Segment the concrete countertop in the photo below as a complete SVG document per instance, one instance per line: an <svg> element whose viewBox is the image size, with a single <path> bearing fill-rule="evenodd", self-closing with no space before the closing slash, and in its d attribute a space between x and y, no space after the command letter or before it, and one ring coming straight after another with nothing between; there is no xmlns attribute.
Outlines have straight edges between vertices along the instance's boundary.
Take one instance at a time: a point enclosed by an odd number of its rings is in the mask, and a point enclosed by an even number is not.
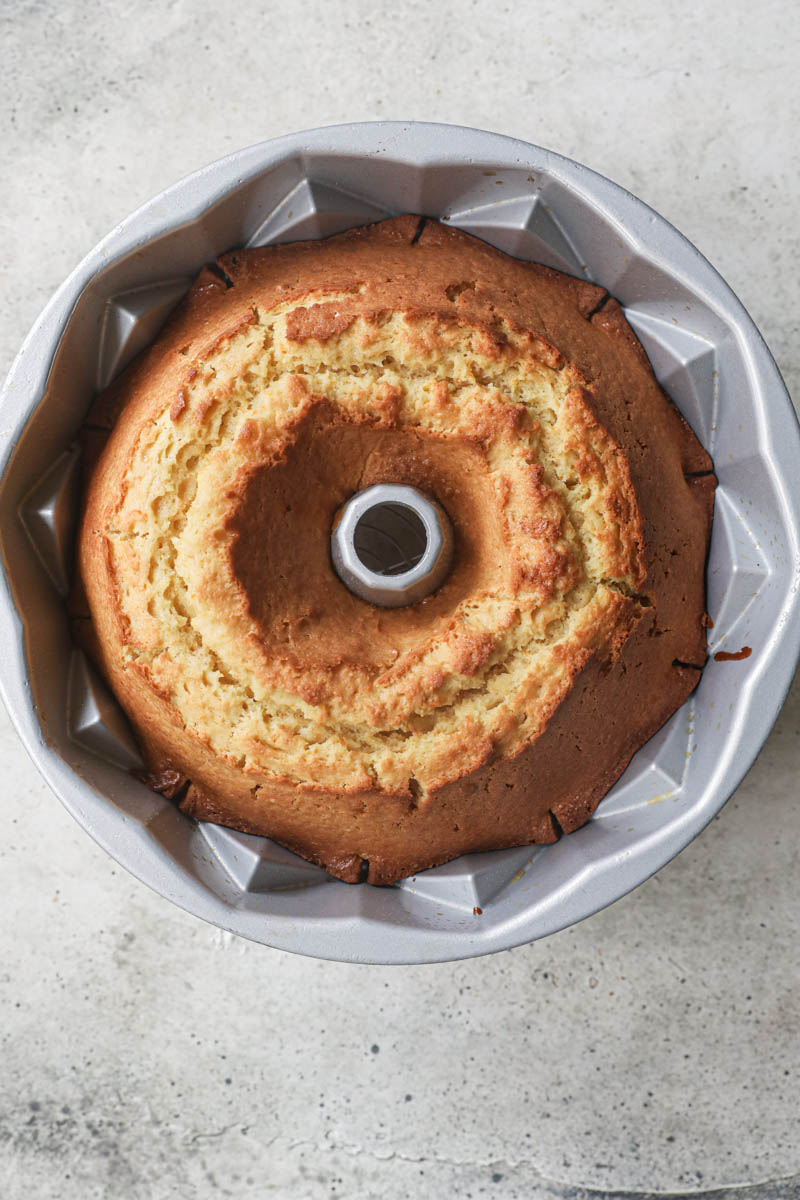
<svg viewBox="0 0 800 1200"><path fill-rule="evenodd" d="M363 968L306 960L232 938L170 906L118 869L75 824L40 781L3 713L0 723L3 771L0 852L0 1195L5 1200L164 1200L188 1197L481 1197L570 1200L702 1193L717 1200L793 1200L800 1195L800 782L800 689L794 689L760 758L731 802L698 840L649 883L598 916L541 943L488 959L423 968ZM0 101L3 125L0 368L4 373L29 326L58 283L102 235L135 206L187 172L239 146L293 130L335 122L393 117L449 121L508 133L575 157L631 189L680 228L720 269L760 326L794 394L798 394L800 15L788 2L620 3L374 3L178 0L168 5L7 0L0 9L3 55Z"/></svg>

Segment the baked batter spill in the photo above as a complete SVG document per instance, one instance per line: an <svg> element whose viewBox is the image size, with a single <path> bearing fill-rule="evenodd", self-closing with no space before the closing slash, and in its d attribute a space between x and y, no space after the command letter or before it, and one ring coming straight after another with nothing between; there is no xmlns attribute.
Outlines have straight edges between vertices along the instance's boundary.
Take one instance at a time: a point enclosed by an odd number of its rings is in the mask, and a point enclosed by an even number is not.
<svg viewBox="0 0 800 1200"><path fill-rule="evenodd" d="M231 253L204 271L161 336L96 402L86 425L110 431L88 482L78 561L94 629L90 647L132 722L148 765L150 785L172 794L191 815L273 838L345 880L387 883L463 853L555 839L583 824L632 756L694 689L706 656L704 570L715 488L710 459L660 387L619 306L598 287L510 257L456 230L409 215L320 241ZM410 484L440 502L452 520L456 541L454 568L438 591L410 608L378 609L350 593L333 572L328 545L332 520L348 496L375 483Z"/></svg>

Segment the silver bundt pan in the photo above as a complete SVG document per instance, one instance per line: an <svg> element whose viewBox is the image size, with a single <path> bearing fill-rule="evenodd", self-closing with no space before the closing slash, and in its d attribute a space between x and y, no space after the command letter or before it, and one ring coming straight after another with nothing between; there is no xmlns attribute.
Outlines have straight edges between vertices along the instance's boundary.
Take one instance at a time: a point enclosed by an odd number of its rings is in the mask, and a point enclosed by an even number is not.
<svg viewBox="0 0 800 1200"><path fill-rule="evenodd" d="M800 440L796 419L776 366L751 320L731 290L691 244L634 196L576 163L519 141L462 127L376 122L301 133L241 150L174 185L124 221L87 256L54 296L24 343L3 391L0 526L4 572L0 610L1 692L17 729L41 773L80 823L118 862L165 897L220 927L275 947L330 959L379 963L411 963L463 958L508 948L549 934L599 910L644 881L691 841L731 795L764 743L790 684L800 646ZM637 755L587 826L555 845L467 856L386 889L342 884L269 841L194 822L128 774L138 755L120 711L70 640L64 606L76 513L77 433L91 399L156 333L203 263L232 247L323 236L409 210L449 221L514 255L543 262L604 285L621 301L662 382L713 456L719 478L708 578L712 650L753 647L745 662L709 662L695 695Z"/></svg>

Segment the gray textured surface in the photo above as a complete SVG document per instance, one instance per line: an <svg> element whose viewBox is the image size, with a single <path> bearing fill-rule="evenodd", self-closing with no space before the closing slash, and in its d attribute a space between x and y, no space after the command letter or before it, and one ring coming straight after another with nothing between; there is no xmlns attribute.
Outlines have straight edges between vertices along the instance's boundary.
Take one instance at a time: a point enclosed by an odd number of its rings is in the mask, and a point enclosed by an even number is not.
<svg viewBox="0 0 800 1200"><path fill-rule="evenodd" d="M589 1197L704 1190L718 1199L783 1200L800 1195L800 1030L797 875L800 694L794 693L756 767L731 803L698 841L640 891L585 924L540 944L494 958L434 968L362 969L293 958L227 937L165 904L115 868L49 796L3 721L4 817L0 889L5 917L0 932L0 1193L5 1198L252 1196ZM234 147L291 129L340 120L406 116L481 125L553 146L631 187L694 240L738 291L768 339L789 384L797 392L797 16L788 4L766 3L756 13L738 3L674 6L660 17L647 5L526 5L334 4L142 5L138 11L7 2L3 7L5 153L0 354L3 369L54 286L114 221L174 178Z"/></svg>

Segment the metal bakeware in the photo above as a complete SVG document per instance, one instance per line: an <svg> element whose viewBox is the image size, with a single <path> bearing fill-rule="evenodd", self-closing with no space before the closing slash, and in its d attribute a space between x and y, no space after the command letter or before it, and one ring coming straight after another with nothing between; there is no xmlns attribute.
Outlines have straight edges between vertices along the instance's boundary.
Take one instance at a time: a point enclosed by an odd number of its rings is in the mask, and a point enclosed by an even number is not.
<svg viewBox="0 0 800 1200"><path fill-rule="evenodd" d="M539 938L594 913L648 878L688 843L722 806L754 760L784 700L800 649L800 438L794 413L771 355L738 299L697 250L657 214L619 187L570 160L523 142L465 128L422 124L380 123L340 126L285 137L234 153L171 187L125 220L94 249L56 293L25 341L4 388L0 534L4 567L0 612L3 699L36 766L77 819L121 864L167 898L225 929L279 948L339 960L384 963L439 961L489 953ZM232 247L322 236L402 211L445 219L519 257L534 259L605 285L621 302L663 383L714 458L719 481L708 575L713 650L753 647L747 661L709 663L692 698L637 755L587 826L554 845L467 856L388 888L344 885L269 841L194 822L128 774L138 755L122 714L70 640L64 606L76 509L77 454L74 439L91 399L156 333L202 264Z"/></svg>
<svg viewBox="0 0 800 1200"><path fill-rule="evenodd" d="M351 496L335 519L331 537L331 556L334 569L348 588L363 599L379 607L402 607L418 602L442 584L450 571L453 552L453 533L449 518L440 505L414 487L394 484L376 484Z"/></svg>

